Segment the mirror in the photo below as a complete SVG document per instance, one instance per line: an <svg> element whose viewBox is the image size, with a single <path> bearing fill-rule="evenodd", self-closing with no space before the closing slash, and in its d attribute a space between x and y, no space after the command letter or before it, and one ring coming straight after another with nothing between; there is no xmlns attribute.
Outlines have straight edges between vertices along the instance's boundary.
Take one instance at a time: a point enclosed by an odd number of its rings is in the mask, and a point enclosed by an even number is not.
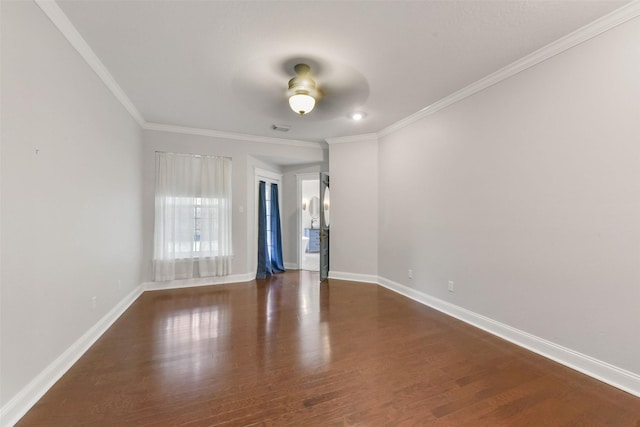
<svg viewBox="0 0 640 427"><path fill-rule="evenodd" d="M313 196L310 200L308 207L309 210L309 214L311 218L311 229L315 228L314 225L318 221L320 213L320 200L317 196Z"/></svg>
<svg viewBox="0 0 640 427"><path fill-rule="evenodd" d="M323 200L323 211L324 223L327 228L329 227L330 223L330 190L328 186L325 190Z"/></svg>

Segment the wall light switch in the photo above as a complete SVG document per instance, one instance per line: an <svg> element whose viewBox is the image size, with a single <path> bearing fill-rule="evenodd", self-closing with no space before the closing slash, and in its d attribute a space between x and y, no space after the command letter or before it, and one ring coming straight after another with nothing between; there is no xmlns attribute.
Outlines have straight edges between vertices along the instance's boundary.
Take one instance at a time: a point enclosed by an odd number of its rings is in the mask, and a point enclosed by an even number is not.
<svg viewBox="0 0 640 427"><path fill-rule="evenodd" d="M455 288L454 290L454 282L452 281L448 281L448 291L450 292L454 292Z"/></svg>

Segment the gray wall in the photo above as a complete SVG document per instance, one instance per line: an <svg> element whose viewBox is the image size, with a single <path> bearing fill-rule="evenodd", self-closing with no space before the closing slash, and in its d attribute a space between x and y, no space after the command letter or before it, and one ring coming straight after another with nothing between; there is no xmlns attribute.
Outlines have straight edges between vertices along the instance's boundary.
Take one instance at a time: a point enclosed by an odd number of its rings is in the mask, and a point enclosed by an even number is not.
<svg viewBox="0 0 640 427"><path fill-rule="evenodd" d="M335 143L330 144L331 225L330 269L333 275L344 273L371 276L378 275L378 211L379 207L378 192L378 141L375 136L358 142Z"/></svg>
<svg viewBox="0 0 640 427"><path fill-rule="evenodd" d="M32 2L2 2L1 25L2 52L1 207L1 304L0 308L1 360L0 407L5 404L136 287L141 282L142 218L141 130L138 125L36 5ZM96 297L96 308L92 308L92 297Z"/></svg>
<svg viewBox="0 0 640 427"><path fill-rule="evenodd" d="M640 373L639 325L640 269L640 57L636 40L640 40L640 19L635 19L387 136L380 139L380 176L379 275L566 347L636 373ZM447 280L456 281L456 293L447 293ZM414 280L407 278L407 269L414 269Z"/></svg>

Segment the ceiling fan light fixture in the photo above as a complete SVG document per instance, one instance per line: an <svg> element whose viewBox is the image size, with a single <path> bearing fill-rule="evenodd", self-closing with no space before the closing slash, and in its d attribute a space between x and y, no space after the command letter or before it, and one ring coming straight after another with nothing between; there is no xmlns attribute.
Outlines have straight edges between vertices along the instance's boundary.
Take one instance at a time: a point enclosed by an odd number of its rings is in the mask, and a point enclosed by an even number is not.
<svg viewBox="0 0 640 427"><path fill-rule="evenodd" d="M312 111L315 106L315 99L311 96L307 94L294 94L289 99L289 104L292 110L297 113L301 115L307 114Z"/></svg>
<svg viewBox="0 0 640 427"><path fill-rule="evenodd" d="M298 114L302 115L307 114L315 107L316 100L318 93L314 79L310 76L310 67L306 64L297 64L294 68L297 74L296 76L289 81L288 88L289 104L292 110Z"/></svg>

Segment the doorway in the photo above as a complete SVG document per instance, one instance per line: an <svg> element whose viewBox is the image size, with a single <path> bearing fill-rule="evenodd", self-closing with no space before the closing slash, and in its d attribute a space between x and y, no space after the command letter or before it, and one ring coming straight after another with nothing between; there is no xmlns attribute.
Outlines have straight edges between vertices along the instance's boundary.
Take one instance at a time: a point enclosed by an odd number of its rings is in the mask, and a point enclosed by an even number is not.
<svg viewBox="0 0 640 427"><path fill-rule="evenodd" d="M320 197L320 185L319 174L315 173L298 175L298 180L299 196L301 201L299 213L298 229L299 243L299 260L298 265L301 270L315 271L319 271L320 267L320 212L321 208Z"/></svg>

